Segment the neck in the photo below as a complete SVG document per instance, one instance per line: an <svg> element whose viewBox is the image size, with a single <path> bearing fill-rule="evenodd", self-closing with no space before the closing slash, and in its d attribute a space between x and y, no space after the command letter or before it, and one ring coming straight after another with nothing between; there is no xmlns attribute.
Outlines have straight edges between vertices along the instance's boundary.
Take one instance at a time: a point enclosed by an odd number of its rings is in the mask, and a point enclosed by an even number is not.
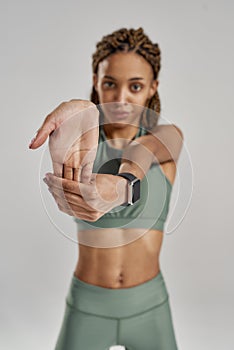
<svg viewBox="0 0 234 350"><path fill-rule="evenodd" d="M103 128L108 139L122 138L128 140L130 140L137 134L139 126L126 124L123 126L122 127L123 124L116 126L118 127L114 126L117 124L105 124L104 123Z"/></svg>
<svg viewBox="0 0 234 350"><path fill-rule="evenodd" d="M137 134L140 125L124 124L115 123L111 124L109 123L105 124L104 122L103 127L104 131L110 145L116 148L121 149L125 148Z"/></svg>

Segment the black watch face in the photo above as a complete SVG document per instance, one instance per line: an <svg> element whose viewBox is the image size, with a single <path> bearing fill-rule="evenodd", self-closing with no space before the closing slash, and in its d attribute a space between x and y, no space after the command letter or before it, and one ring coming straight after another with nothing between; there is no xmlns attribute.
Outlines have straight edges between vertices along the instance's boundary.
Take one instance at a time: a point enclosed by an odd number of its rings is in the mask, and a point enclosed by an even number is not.
<svg viewBox="0 0 234 350"><path fill-rule="evenodd" d="M134 203L138 200L140 199L140 180L138 180L134 183L133 190L133 197L132 202Z"/></svg>

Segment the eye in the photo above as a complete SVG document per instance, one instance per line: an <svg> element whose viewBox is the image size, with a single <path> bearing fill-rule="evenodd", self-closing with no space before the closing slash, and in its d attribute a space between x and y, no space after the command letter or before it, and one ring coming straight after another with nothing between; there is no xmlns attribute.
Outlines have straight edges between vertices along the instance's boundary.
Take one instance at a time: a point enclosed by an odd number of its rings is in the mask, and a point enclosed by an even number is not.
<svg viewBox="0 0 234 350"><path fill-rule="evenodd" d="M137 92L141 90L142 89L142 85L137 83L136 83L131 86L131 87L134 92Z"/></svg>
<svg viewBox="0 0 234 350"><path fill-rule="evenodd" d="M103 87L107 87L108 88L113 86L114 84L114 83L110 81L107 81L103 83Z"/></svg>

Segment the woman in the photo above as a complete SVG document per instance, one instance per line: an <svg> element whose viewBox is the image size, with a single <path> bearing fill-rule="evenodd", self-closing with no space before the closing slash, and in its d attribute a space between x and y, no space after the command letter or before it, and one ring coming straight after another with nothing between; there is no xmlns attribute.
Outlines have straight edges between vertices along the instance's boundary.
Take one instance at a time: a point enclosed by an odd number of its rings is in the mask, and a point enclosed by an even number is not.
<svg viewBox="0 0 234 350"><path fill-rule="evenodd" d="M66 199L69 206L63 202L57 185L60 180L54 176L49 176L49 181L45 180L60 209L68 214L73 216L78 225L79 259L76 266L66 300L65 314L56 346L56 350L73 350L77 349L92 350L105 350L119 344L130 350L176 350L177 347L169 301L169 296L159 262L159 257L162 244L164 223L167 215L172 187L176 173L176 165L182 145L183 135L178 127L176 137L167 139L169 152L162 146L158 154L159 144L155 140L157 121L160 111L160 102L157 89L160 66L160 50L157 44L153 44L141 27L137 30L123 28L104 37L97 45L97 49L93 56L93 88L91 97L92 104L98 105L102 122L99 129L99 145L94 164L95 182L101 196L110 201L111 186L120 184L118 198L113 207L119 210L101 211L93 211L82 198L81 191L73 189L72 195L64 185ZM126 206L129 179L123 177L123 173L129 173L141 180L141 197L132 205ZM154 112L154 120L145 113L131 113L136 106L147 107ZM144 147L138 148L131 147L131 141L139 139ZM160 164L151 157L153 152ZM136 158L140 150L144 156ZM107 153L112 152L109 161Z"/></svg>

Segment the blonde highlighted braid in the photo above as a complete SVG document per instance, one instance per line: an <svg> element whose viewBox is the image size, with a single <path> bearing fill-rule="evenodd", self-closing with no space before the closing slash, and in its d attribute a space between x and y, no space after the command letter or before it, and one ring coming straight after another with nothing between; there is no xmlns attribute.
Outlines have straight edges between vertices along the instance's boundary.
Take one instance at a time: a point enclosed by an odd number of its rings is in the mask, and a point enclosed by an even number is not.
<svg viewBox="0 0 234 350"><path fill-rule="evenodd" d="M116 52L123 51L125 52L132 51L142 56L151 66L153 70L154 79L158 78L161 65L161 52L157 43L154 44L144 32L141 26L139 29L130 29L122 28L110 34L103 37L96 45L96 52L92 56L92 67L93 73L97 73L99 63L110 55ZM146 103L147 112L143 114L141 122L143 126L149 129L153 128L157 124L161 109L161 105L158 90ZM97 93L93 85L90 100L97 105L100 103ZM150 109L155 113L149 113Z"/></svg>

